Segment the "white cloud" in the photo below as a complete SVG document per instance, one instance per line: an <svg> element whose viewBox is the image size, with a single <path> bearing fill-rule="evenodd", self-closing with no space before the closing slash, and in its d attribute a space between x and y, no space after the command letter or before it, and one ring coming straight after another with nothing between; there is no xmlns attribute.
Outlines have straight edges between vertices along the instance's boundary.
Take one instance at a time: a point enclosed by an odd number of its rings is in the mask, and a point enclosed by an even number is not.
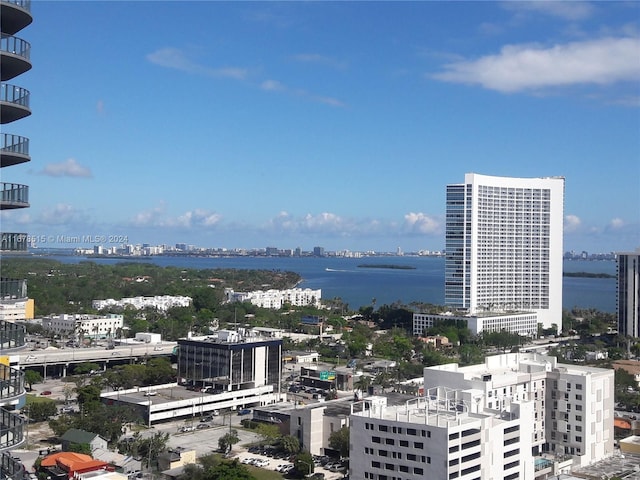
<svg viewBox="0 0 640 480"><path fill-rule="evenodd" d="M439 233L441 230L441 225L436 219L423 213L418 213L410 212L404 216L404 226L407 231L414 233L425 234L427 235Z"/></svg>
<svg viewBox="0 0 640 480"><path fill-rule="evenodd" d="M63 225L67 226L79 223L89 224L88 218L85 212L79 210L72 205L60 203L49 208L45 208L40 212L35 220L38 223L46 225Z"/></svg>
<svg viewBox="0 0 640 480"><path fill-rule="evenodd" d="M56 177L69 176L67 177L89 178L93 176L90 169L81 165L73 158L70 158L60 163L52 163L45 166L39 173L44 175Z"/></svg>
<svg viewBox="0 0 640 480"><path fill-rule="evenodd" d="M167 47L155 51L147 55L147 60L155 65L178 70L193 74L197 74L215 77L231 78L238 80L246 79L248 72L245 68L231 67L211 68L192 61L185 52L177 48Z"/></svg>
<svg viewBox="0 0 640 480"><path fill-rule="evenodd" d="M164 202L153 208L140 212L133 217L129 222L131 226L138 227L184 228L203 227L211 227L219 224L222 219L222 215L202 209L198 209L187 211L177 217L173 217L168 214L166 205Z"/></svg>
<svg viewBox="0 0 640 480"><path fill-rule="evenodd" d="M625 222L621 219L619 218L615 218L610 221L609 227L613 229L619 229L625 226Z"/></svg>
<svg viewBox="0 0 640 480"><path fill-rule="evenodd" d="M569 233L574 232L580 228L581 224L581 220L578 216L574 215L566 215L564 221L564 229L565 233Z"/></svg>
<svg viewBox="0 0 640 480"><path fill-rule="evenodd" d="M339 69L344 69L348 65L344 62L331 57L319 54L301 53L301 54L292 55L292 59L298 62L305 63L316 64L329 67Z"/></svg>
<svg viewBox="0 0 640 480"><path fill-rule="evenodd" d="M574 1L555 1L508 1L502 3L503 7L507 10L521 14L532 13L556 17L571 21L584 20L594 15L595 9L592 4L586 2Z"/></svg>
<svg viewBox="0 0 640 480"><path fill-rule="evenodd" d="M450 63L444 67L444 71L430 76L435 79L447 82L470 84L479 84L485 88L506 93L583 84L609 85L617 82L636 81L640 80L640 39L632 37L617 38L609 37L596 40L576 42L548 47L525 45L508 45L503 47L499 54L482 57L476 60L461 61Z"/></svg>
<svg viewBox="0 0 640 480"><path fill-rule="evenodd" d="M262 90L269 91L284 91L286 88L283 84L278 81L274 80L266 80L261 83L260 87Z"/></svg>

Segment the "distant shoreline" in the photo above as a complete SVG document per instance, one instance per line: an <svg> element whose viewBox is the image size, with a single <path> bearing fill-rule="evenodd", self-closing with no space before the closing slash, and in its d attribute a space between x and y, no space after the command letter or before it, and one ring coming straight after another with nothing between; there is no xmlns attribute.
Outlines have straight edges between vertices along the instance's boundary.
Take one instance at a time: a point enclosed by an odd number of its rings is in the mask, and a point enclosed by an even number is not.
<svg viewBox="0 0 640 480"><path fill-rule="evenodd" d="M416 267L408 265L385 264L362 264L357 266L359 268L367 268L388 269L411 270L416 269Z"/></svg>
<svg viewBox="0 0 640 480"><path fill-rule="evenodd" d="M579 272L563 272L563 276L567 277L588 278L605 278L609 279L610 278L614 279L618 277L615 275L605 273L601 273Z"/></svg>

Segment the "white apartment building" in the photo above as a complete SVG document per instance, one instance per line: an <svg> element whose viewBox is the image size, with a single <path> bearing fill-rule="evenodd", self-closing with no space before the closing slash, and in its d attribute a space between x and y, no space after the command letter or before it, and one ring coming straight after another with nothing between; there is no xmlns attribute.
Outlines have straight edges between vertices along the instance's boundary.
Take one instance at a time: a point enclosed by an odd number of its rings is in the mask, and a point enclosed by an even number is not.
<svg viewBox="0 0 640 480"><path fill-rule="evenodd" d="M559 177L536 178L515 178L490 176L468 173L463 184L448 185L446 199L446 235L445 304L472 314L480 312L500 313L521 312L535 312L545 329L555 324L561 329L562 313L562 279L564 179Z"/></svg>
<svg viewBox="0 0 640 480"><path fill-rule="evenodd" d="M635 337L640 337L640 247L636 252L622 253L617 253L617 308L618 330L620 334Z"/></svg>
<svg viewBox="0 0 640 480"><path fill-rule="evenodd" d="M123 327L123 315L116 314L100 315L76 314L74 315L66 314L44 317L42 320L43 329L59 334L68 336L73 335L77 335L86 338L93 338L116 337L117 331Z"/></svg>
<svg viewBox="0 0 640 480"><path fill-rule="evenodd" d="M351 417L351 477L378 480L431 478L444 479L542 479L602 460L613 453L614 370L562 364L557 363L555 358L532 353L515 353L487 357L484 364L462 367L450 364L424 368L425 396L398 407L388 407L384 398L370 398L354 405Z"/></svg>
<svg viewBox="0 0 640 480"><path fill-rule="evenodd" d="M144 296L124 298L120 300L109 299L92 301L92 308L99 310L106 308L115 307L121 308L130 307L134 308L138 310L150 307L162 311L166 311L170 308L179 307L186 307L190 306L192 302L192 298L187 296L177 296L163 295L161 296Z"/></svg>
<svg viewBox="0 0 640 480"><path fill-rule="evenodd" d="M491 332L504 330L527 337L537 337L538 317L534 312L495 313L483 312L482 313L462 315L446 314L429 314L413 313L413 335L418 336L423 335L424 331L432 327L439 322L446 321L464 321L472 334L477 335L483 332Z"/></svg>
<svg viewBox="0 0 640 480"><path fill-rule="evenodd" d="M272 289L264 291L260 290L251 292L236 292L230 288L225 288L225 298L227 302L243 302L248 301L254 305L262 308L275 309L281 309L286 303L295 306L310 306L321 307L321 289L313 290L308 288L306 289L297 288L284 290L278 290Z"/></svg>

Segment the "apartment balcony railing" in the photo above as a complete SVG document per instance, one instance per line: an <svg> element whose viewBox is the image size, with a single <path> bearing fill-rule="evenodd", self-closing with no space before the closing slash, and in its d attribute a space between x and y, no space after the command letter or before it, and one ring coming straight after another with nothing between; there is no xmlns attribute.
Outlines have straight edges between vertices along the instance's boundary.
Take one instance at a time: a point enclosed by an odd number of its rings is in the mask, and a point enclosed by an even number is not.
<svg viewBox="0 0 640 480"><path fill-rule="evenodd" d="M12 278L2 277L0 280L0 300L6 300L27 299L27 283L25 279L16 279Z"/></svg>
<svg viewBox="0 0 640 480"><path fill-rule="evenodd" d="M0 14L1 31L6 34L12 35L26 27L32 22L32 16L30 12L31 8L31 0L0 0L0 5L1 9Z"/></svg>
<svg viewBox="0 0 640 480"><path fill-rule="evenodd" d="M0 409L0 451L4 451L15 448L24 442L24 434L25 420L20 416L4 409Z"/></svg>
<svg viewBox="0 0 640 480"><path fill-rule="evenodd" d="M30 53L31 47L28 42L20 38L3 34L0 38L0 59L2 67L0 74L0 78L3 82L9 80L30 70L32 66L30 60Z"/></svg>
<svg viewBox="0 0 640 480"><path fill-rule="evenodd" d="M29 139L18 135L3 133L0 136L0 167L10 166L30 161L29 148Z"/></svg>
<svg viewBox="0 0 640 480"><path fill-rule="evenodd" d="M22 463L14 459L10 454L5 452L0 455L0 478L7 478L13 480L26 480L30 478L29 473Z"/></svg>
<svg viewBox="0 0 640 480"><path fill-rule="evenodd" d="M2 83L0 90L0 123L3 124L9 123L23 118L29 116L31 113L29 105L30 101L30 93L28 90L18 86Z"/></svg>
<svg viewBox="0 0 640 480"><path fill-rule="evenodd" d="M12 400L17 399L26 394L24 376L24 372L20 371L19 369L10 367L0 363L0 403L6 403Z"/></svg>
<svg viewBox="0 0 640 480"><path fill-rule="evenodd" d="M25 327L8 321L0 320L0 350L5 350L18 349L24 347L26 344L26 332Z"/></svg>
<svg viewBox="0 0 640 480"><path fill-rule="evenodd" d="M27 251L27 241L28 235L24 233L2 232L4 233L0 233L0 251L19 252L23 252Z"/></svg>
<svg viewBox="0 0 640 480"><path fill-rule="evenodd" d="M22 208L29 207L29 187L26 185L2 182L0 184L0 210Z"/></svg>

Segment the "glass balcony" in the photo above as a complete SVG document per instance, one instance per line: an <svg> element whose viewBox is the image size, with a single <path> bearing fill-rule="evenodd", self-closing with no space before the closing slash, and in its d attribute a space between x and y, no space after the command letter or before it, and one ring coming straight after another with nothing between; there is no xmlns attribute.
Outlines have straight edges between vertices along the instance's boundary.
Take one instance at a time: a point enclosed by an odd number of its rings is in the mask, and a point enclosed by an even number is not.
<svg viewBox="0 0 640 480"><path fill-rule="evenodd" d="M27 239L28 235L25 233L4 232L0 234L0 251L21 252L27 252Z"/></svg>
<svg viewBox="0 0 640 480"><path fill-rule="evenodd" d="M0 210L8 209L23 208L29 207L29 187L26 185L1 182L0 185Z"/></svg>
<svg viewBox="0 0 640 480"><path fill-rule="evenodd" d="M30 100L30 92L24 88L9 84L3 84L0 87L0 123L3 124L9 123L23 118L29 116L31 113L29 106Z"/></svg>
<svg viewBox="0 0 640 480"><path fill-rule="evenodd" d="M12 35L29 25L32 21L32 17L30 12L31 6L31 0L1 0L0 2L1 12L0 10L1 31L6 34Z"/></svg>
<svg viewBox="0 0 640 480"><path fill-rule="evenodd" d="M0 280L0 300L10 300L23 299L27 298L27 285L26 280L22 279L17 279L2 277Z"/></svg>
<svg viewBox="0 0 640 480"><path fill-rule="evenodd" d="M17 37L5 35L0 36L0 55L2 67L0 74L0 78L3 82L9 80L30 70L32 66L30 60L30 53L31 47L29 43L24 40Z"/></svg>
<svg viewBox="0 0 640 480"><path fill-rule="evenodd" d="M0 135L0 167L10 166L30 161L29 148L29 139L18 135L4 133Z"/></svg>
<svg viewBox="0 0 640 480"><path fill-rule="evenodd" d="M29 473L25 467L18 461L13 458L10 454L5 452L0 457L0 478L8 478L14 480L27 480L29 477Z"/></svg>
<svg viewBox="0 0 640 480"><path fill-rule="evenodd" d="M25 420L18 415L4 409L0 409L0 451L5 451L9 449L15 448L24 442L24 426Z"/></svg>
<svg viewBox="0 0 640 480"><path fill-rule="evenodd" d="M10 367L0 363L0 403L6 403L11 400L18 399L26 393L25 389L24 372L20 371L19 369Z"/></svg>
<svg viewBox="0 0 640 480"><path fill-rule="evenodd" d="M0 350L4 351L5 350L19 349L24 347L26 343L26 332L25 327L8 321L0 320ZM5 369L10 367L3 366Z"/></svg>

